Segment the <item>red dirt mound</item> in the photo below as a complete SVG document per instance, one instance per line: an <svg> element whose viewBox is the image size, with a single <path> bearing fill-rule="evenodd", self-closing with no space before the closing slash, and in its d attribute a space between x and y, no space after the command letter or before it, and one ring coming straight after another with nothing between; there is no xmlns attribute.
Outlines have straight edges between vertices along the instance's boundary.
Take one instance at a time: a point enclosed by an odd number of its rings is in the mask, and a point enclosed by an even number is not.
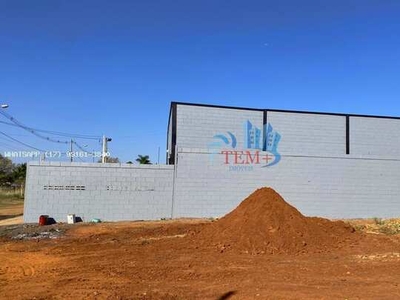
<svg viewBox="0 0 400 300"><path fill-rule="evenodd" d="M342 247L350 242L357 240L361 236L351 226L341 221L331 221L327 219L304 217L297 209L290 205L276 192L270 188L260 188L247 198L234 210L219 220L205 227L195 238L200 245L214 245L222 252L231 250L254 254L273 253L285 253L289 254L317 252L327 252Z"/></svg>

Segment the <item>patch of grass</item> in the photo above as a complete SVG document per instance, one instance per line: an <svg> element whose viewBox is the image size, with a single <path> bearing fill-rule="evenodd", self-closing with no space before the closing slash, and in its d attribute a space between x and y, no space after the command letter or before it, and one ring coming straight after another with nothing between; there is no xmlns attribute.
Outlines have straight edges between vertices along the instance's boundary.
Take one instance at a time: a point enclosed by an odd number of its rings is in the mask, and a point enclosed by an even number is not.
<svg viewBox="0 0 400 300"><path fill-rule="evenodd" d="M14 192L6 191L8 192L0 191L0 207L3 207L13 205L23 204L24 199L19 191L18 192Z"/></svg>
<svg viewBox="0 0 400 300"><path fill-rule="evenodd" d="M0 200L5 199L24 199L22 198L24 197L19 194L8 194L0 193Z"/></svg>
<svg viewBox="0 0 400 300"><path fill-rule="evenodd" d="M393 235L399 233L397 232L394 230L393 230L389 227L381 227L378 229L378 233L379 232L386 235Z"/></svg>
<svg viewBox="0 0 400 300"><path fill-rule="evenodd" d="M385 221L383 219L379 218L375 218L373 219L375 224L381 226L385 224Z"/></svg>
<svg viewBox="0 0 400 300"><path fill-rule="evenodd" d="M400 232L400 221L398 221L392 220L394 221L389 221L384 224L385 225L380 226L378 230L379 232L384 234L391 235L399 234Z"/></svg>
<svg viewBox="0 0 400 300"><path fill-rule="evenodd" d="M390 219L372 218L374 219L356 220L350 221L349 224L357 231L369 233L378 233L388 235L393 235L400 234L400 218L394 219Z"/></svg>
<svg viewBox="0 0 400 300"><path fill-rule="evenodd" d="M366 226L364 225L352 225L350 224L355 230L361 232L366 230Z"/></svg>

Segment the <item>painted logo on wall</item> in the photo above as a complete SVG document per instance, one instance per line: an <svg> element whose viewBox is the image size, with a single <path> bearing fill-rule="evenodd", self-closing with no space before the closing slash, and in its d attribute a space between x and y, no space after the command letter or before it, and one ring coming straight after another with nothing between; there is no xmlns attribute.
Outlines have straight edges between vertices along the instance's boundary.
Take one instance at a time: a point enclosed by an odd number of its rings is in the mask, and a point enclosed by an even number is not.
<svg viewBox="0 0 400 300"><path fill-rule="evenodd" d="M246 121L244 125L244 139L242 148L239 144L235 133L228 131L225 133L220 133L213 136L212 142L208 144L208 148L210 151L210 161L214 164L216 159L220 159L222 153L223 164L227 165L231 171L252 171L256 165L263 168L267 167L271 167L279 163L281 159L281 156L278 151L279 143L281 139L281 135L273 129L272 125L268 123L264 126L263 130L253 125L250 121Z"/></svg>

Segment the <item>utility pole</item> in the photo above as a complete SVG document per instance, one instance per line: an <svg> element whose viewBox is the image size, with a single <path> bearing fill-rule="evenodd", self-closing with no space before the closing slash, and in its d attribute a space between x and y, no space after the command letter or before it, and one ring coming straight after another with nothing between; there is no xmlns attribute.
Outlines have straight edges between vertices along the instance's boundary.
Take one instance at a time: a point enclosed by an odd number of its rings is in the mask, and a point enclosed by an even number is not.
<svg viewBox="0 0 400 300"><path fill-rule="evenodd" d="M73 162L73 141L71 138L70 143L70 162Z"/></svg>
<svg viewBox="0 0 400 300"><path fill-rule="evenodd" d="M107 155L108 147L107 143L112 141L112 139L107 137L104 135L103 134L102 145L102 163L106 163L106 159Z"/></svg>
<svg viewBox="0 0 400 300"><path fill-rule="evenodd" d="M45 161L46 157L45 153L41 154L43 153L40 153L39 158L39 165L40 163Z"/></svg>
<svg viewBox="0 0 400 300"><path fill-rule="evenodd" d="M107 144L107 139L105 135L103 135L102 142L102 163L105 163L106 162L106 158Z"/></svg>

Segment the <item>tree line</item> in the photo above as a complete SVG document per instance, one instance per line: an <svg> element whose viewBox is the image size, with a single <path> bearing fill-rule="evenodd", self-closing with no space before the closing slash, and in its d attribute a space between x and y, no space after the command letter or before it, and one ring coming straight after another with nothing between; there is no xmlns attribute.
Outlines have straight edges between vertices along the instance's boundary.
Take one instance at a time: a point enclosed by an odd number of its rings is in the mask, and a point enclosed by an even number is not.
<svg viewBox="0 0 400 300"><path fill-rule="evenodd" d="M140 164L152 164L152 163L149 156L147 155L138 155L138 157L135 161ZM106 157L105 162L108 163L120 163L120 161L118 157ZM127 164L133 164L133 162L132 161L128 161ZM99 158L98 163L100 163L103 161L100 159Z"/></svg>
<svg viewBox="0 0 400 300"><path fill-rule="evenodd" d="M22 186L24 185L26 176L26 163L20 164L16 164L12 162L12 160L0 154L0 187Z"/></svg>

